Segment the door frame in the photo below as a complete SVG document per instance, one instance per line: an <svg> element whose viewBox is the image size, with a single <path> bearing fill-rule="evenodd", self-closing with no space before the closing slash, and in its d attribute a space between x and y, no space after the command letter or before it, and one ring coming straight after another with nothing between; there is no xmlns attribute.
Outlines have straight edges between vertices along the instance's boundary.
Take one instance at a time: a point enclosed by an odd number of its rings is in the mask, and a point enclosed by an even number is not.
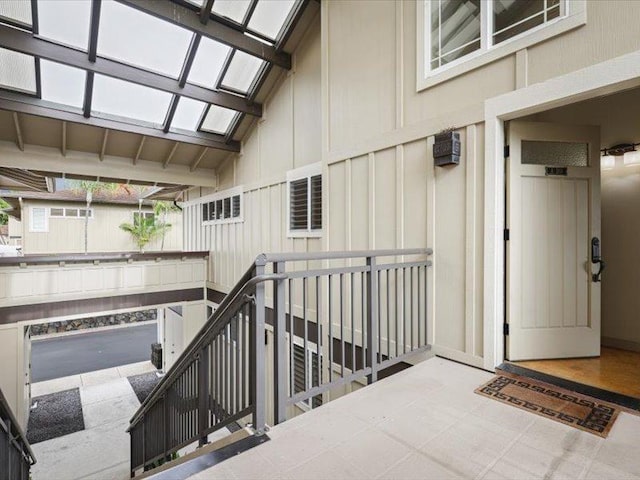
<svg viewBox="0 0 640 480"><path fill-rule="evenodd" d="M504 155L505 135L504 122L551 109L633 88L640 87L640 50L567 74L486 100L484 104L485 142L484 198L485 202L484 241L484 308L483 312L484 354L484 369L492 371L505 360L503 326L505 315L504 307L505 291L505 267L504 257L505 249L503 233L506 224L504 187L505 183L505 168Z"/></svg>

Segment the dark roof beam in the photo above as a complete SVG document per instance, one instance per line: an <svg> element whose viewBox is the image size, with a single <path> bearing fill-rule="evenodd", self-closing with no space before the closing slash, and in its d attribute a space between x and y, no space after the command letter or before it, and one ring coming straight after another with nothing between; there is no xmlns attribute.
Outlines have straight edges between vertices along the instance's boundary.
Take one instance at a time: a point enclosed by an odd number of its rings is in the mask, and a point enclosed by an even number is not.
<svg viewBox="0 0 640 480"><path fill-rule="evenodd" d="M87 87L93 89L93 74L100 74L127 81L173 94L216 105L256 116L262 116L262 106L258 104L252 104L244 98L225 92L219 92L187 83L182 88L178 80L159 74L102 57L97 57L95 62L91 62L86 53L72 48L50 42L38 37L33 37L31 33L0 24L0 45L8 49L82 69L87 71ZM85 93L84 112L90 111L91 101L91 96Z"/></svg>
<svg viewBox="0 0 640 480"><path fill-rule="evenodd" d="M211 16L210 21L203 25L200 21L199 15L189 8L176 3L165 1L150 2L146 0L117 0L119 2L172 23L179 26L217 41L269 62L273 63L287 70L291 68L291 56L285 52L278 52L275 48L247 35L238 30L233 28Z"/></svg>

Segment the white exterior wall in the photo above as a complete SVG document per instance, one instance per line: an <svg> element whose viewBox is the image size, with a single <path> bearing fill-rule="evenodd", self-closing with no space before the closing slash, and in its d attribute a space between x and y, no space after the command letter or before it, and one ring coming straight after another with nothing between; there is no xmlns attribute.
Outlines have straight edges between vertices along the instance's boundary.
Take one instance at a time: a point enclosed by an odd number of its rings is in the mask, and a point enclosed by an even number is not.
<svg viewBox="0 0 640 480"><path fill-rule="evenodd" d="M75 253L84 252L84 218L64 218L48 217L48 232L30 232L30 216L32 207L60 208L64 207L77 208L84 208L81 203L45 202L36 202L25 200L22 217L23 253L28 254L61 253ZM138 249L131 236L118 227L123 223L133 223L133 212L138 211L135 205L119 206L92 204L93 213L94 217L89 219L88 239L88 252L108 252L137 251ZM172 226L166 234L164 247L164 251L182 251L182 212L172 212L167 215L167 220ZM145 251L160 251L161 239L157 238L145 247ZM151 211L150 207L144 207L143 211Z"/></svg>
<svg viewBox="0 0 640 480"><path fill-rule="evenodd" d="M294 56L294 66L265 104L265 115L245 139L242 152L227 162L219 171L220 189L238 185L245 186L244 223L202 228L199 206L186 210L185 245L188 249L211 248L213 287L226 291L261 251L296 251L388 248L433 247L435 252L431 277L429 338L437 354L478 366L484 366L483 309L484 279L485 145L484 107L485 100L640 49L640 37L636 35L635 19L640 17L640 2L588 1L586 24L420 91L416 89L418 5L412 1L323 1L320 24L312 27ZM283 176L287 170L320 158L323 165L323 239L289 239L286 235L286 189ZM463 152L459 167L434 168L431 150L434 134L451 126L461 133ZM190 199L198 198L199 192L192 192ZM307 115L305 123L295 116Z"/></svg>

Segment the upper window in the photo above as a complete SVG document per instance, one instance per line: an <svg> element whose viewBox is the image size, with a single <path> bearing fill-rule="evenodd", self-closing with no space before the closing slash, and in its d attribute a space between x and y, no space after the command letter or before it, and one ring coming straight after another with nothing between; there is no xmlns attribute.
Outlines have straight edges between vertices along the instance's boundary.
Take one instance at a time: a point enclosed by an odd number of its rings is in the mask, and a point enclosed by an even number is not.
<svg viewBox="0 0 640 480"><path fill-rule="evenodd" d="M47 208L41 207L31 207L30 212L31 212L30 219L30 232L48 232L48 225Z"/></svg>
<svg viewBox="0 0 640 480"><path fill-rule="evenodd" d="M83 208L58 208L52 207L48 216L58 218L85 218L88 211L88 217L93 219L93 209L88 210Z"/></svg>
<svg viewBox="0 0 640 480"><path fill-rule="evenodd" d="M242 215L242 187L236 187L236 188L205 197L201 198L202 221L206 223L228 223L239 222L243 220Z"/></svg>
<svg viewBox="0 0 640 480"><path fill-rule="evenodd" d="M312 168L306 167L288 173L288 228L290 236L318 236L322 228L322 176L320 170L319 165L313 165Z"/></svg>
<svg viewBox="0 0 640 480"><path fill-rule="evenodd" d="M141 215L143 219L148 220L155 221L155 216L154 212L148 211L144 211L140 212L138 211L134 211L133 214L134 224L138 219Z"/></svg>
<svg viewBox="0 0 640 480"><path fill-rule="evenodd" d="M425 21L418 37L423 46L419 50L420 71L424 72L423 78L418 77L418 88L429 86L438 82L427 78L445 71L455 70L452 74L458 74L504 56L585 23L586 15L584 0L425 0L419 4ZM466 67L454 68L464 63ZM441 81L454 75L448 74Z"/></svg>

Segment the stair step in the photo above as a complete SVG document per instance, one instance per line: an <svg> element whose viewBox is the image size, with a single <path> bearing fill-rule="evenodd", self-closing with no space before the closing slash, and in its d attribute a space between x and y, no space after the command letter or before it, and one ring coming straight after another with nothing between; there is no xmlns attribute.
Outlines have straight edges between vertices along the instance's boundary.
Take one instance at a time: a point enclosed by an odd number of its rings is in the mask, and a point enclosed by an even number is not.
<svg viewBox="0 0 640 480"><path fill-rule="evenodd" d="M204 446L177 459L166 463L161 466L136 477L136 479L171 480L180 480L185 479L197 473L212 467L234 456L269 440L267 435L256 436L250 428L242 428L227 436Z"/></svg>

